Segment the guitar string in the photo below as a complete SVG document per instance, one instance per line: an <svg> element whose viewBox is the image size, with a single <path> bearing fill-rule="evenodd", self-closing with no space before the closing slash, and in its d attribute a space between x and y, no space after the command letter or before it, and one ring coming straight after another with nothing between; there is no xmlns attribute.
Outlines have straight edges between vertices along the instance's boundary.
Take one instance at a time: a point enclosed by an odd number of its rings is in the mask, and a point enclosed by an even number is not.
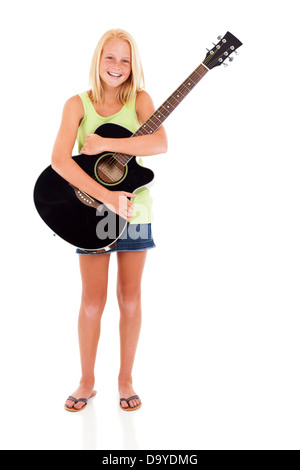
<svg viewBox="0 0 300 470"><path fill-rule="evenodd" d="M181 99L178 103L174 96L172 96L166 101L162 107L160 107L158 112L154 113L140 129L134 134L135 136L148 134L152 134L159 128L162 123L160 120L161 113L165 119L178 105L185 97L184 91L182 86L180 86L176 93L180 95ZM124 168L132 156L126 156L122 154L116 153L108 160L107 165L109 167L115 166L116 162L119 162ZM190 91L190 89L187 90Z"/></svg>
<svg viewBox="0 0 300 470"><path fill-rule="evenodd" d="M157 111L150 116L144 125L139 128L132 136L143 135L146 130L146 135L154 132L163 124L160 120L160 114L162 114L165 120L171 113L181 102L188 94L199 82L201 80L208 70L204 74L201 70L201 64L206 66L210 63L211 66L217 63L218 59L214 57L218 49L207 56L197 69L193 72L163 104ZM128 157L120 153L114 153L107 162L108 168L115 164L116 161L125 167L127 162ZM175 95L178 92L182 97L181 101L176 100ZM106 176L113 182L115 181L106 173ZM169 112L169 105L173 108ZM161 109L168 113L167 116ZM154 126L154 130L150 125L150 123ZM190 87L191 82L194 84ZM225 51L228 52L230 48ZM93 176L95 180L98 179ZM193 79L195 78L196 82Z"/></svg>
<svg viewBox="0 0 300 470"><path fill-rule="evenodd" d="M192 80L191 76L194 75L194 71L189 78L178 87L178 88L161 106L158 110L153 113L143 125L138 129L134 135L140 134L143 135L142 133L144 129L142 128L149 128L153 132L157 130L157 129L162 123L157 115L164 114L161 110L164 108L164 111L168 113L168 115L163 117L167 118L172 111L169 111L168 106L171 106L174 110L177 106L183 100L176 100L174 94L179 93L184 99L188 93L185 94L183 87L190 92L193 87L187 87L186 84L188 81L193 82L194 87L198 83ZM150 122L154 125L155 130L150 126ZM154 119L158 121L159 125L156 124L158 123L152 120ZM203 74L200 79L205 75ZM198 78L200 77L195 77ZM167 110L166 108L167 105Z"/></svg>
<svg viewBox="0 0 300 470"><path fill-rule="evenodd" d="M146 130L146 134L153 133L159 128L162 123L157 116L158 113L163 114L165 120L171 113L181 102L187 95L188 93L184 93L183 87L187 89L189 93L202 78L206 73L201 75L201 69L198 73L198 69L200 69L201 65L207 65L210 61L212 64L216 63L217 59L211 61L212 56L215 55L216 51L213 53L206 57L202 63L178 88L163 104L143 125L144 129L141 126L134 135L143 135L143 129ZM120 153L114 153L107 163L108 166L113 166L117 160L122 166L125 166L127 162L127 157ZM180 101L176 100L174 94L179 93L183 97ZM189 79L195 85L191 88L187 88L186 83L189 83ZM168 114L166 117L161 110L163 108ZM196 84L193 79L192 79L196 73ZM158 120L159 125L152 120ZM154 129L149 125L154 123ZM169 105L173 108L169 112ZM174 99L175 103L172 103ZM132 157L130 155L130 160Z"/></svg>
<svg viewBox="0 0 300 470"><path fill-rule="evenodd" d="M165 119L172 113L181 102L188 94L199 82L207 72L207 70L199 70L202 64L202 62L200 65L178 88L160 107L156 112L151 115L148 119L136 132L132 137L137 135L146 135L150 133L154 133L158 129L162 123L156 115L161 113ZM114 165L116 159L122 166L126 166L127 158L121 154L116 153L108 160L107 165L110 166ZM178 94L182 95L182 99L180 101L176 100L174 95ZM193 86L189 88L184 84L189 82L193 82ZM149 129L150 127L150 132L142 133L144 129ZM188 90L188 93L184 94L184 90L181 88L184 87ZM162 108L168 113L165 117L164 113L161 110ZM154 118L159 121L159 125L153 121ZM169 105L173 108L169 112ZM150 125L150 123L154 125L154 130ZM195 83L192 77L197 80ZM121 161L119 160L121 157ZM171 101L174 100L175 102Z"/></svg>
<svg viewBox="0 0 300 470"><path fill-rule="evenodd" d="M171 113L181 102L188 94L199 82L203 78L207 71L205 69L205 73L201 74L201 65L207 66L211 61L211 65L216 64L218 59L211 60L214 56L218 50L218 49L205 58L203 62L200 65L178 88L161 106L156 112L151 115L148 119L131 137L139 135L145 135L142 130L146 130L146 135L154 133L159 128L162 123L157 116L157 114L162 114L165 120ZM127 162L127 157L121 153L115 152L107 162L108 168L114 165L117 160L124 168ZM181 101L176 100L174 95L179 93L182 97ZM195 85L189 88L185 84L191 82ZM188 90L188 93L184 94L184 90L182 90L182 86ZM162 107L166 113L168 113L166 117L162 111L161 112ZM158 120L159 125L153 121L153 119ZM115 181L108 175L107 175L111 181ZM173 108L169 112L169 105ZM150 123L154 125L154 130L150 125ZM196 78L196 83L194 82L193 78ZM175 103L172 102L173 99ZM130 160L132 157L130 155ZM229 48L226 52L228 52Z"/></svg>

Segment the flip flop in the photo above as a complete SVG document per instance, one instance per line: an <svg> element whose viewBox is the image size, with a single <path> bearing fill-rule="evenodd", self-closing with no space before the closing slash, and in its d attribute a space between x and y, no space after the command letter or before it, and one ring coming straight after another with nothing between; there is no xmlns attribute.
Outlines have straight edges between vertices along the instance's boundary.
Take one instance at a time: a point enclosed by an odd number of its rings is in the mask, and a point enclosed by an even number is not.
<svg viewBox="0 0 300 470"><path fill-rule="evenodd" d="M86 404L79 409L75 409L74 406L71 408L66 405L64 407L66 411L71 412L79 412L85 409L90 398L93 398L97 393L98 392L94 391L93 392L89 399L84 398L81 398L77 399L71 396L67 398L69 399L66 400L71 400L75 402L75 406L78 402L82 402Z"/></svg>
<svg viewBox="0 0 300 470"><path fill-rule="evenodd" d="M126 399L127 398L121 398L120 401L120 408L124 411L135 411L141 407L142 406L142 402L141 402L137 405L133 407L132 408L129 404L129 400L130 401L134 399L140 399L138 395L137 395L130 397ZM123 401L127 402L128 406L127 408L122 407L121 402L122 404L122 400Z"/></svg>

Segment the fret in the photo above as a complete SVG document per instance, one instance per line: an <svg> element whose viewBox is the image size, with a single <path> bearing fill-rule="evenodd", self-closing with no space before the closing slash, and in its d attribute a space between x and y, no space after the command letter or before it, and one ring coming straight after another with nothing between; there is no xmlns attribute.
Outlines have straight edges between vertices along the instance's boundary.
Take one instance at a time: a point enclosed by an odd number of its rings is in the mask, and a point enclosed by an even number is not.
<svg viewBox="0 0 300 470"><path fill-rule="evenodd" d="M185 91L180 89L182 85L178 88L178 89L176 93L176 96L177 98L182 97L182 99L186 97L187 94L184 92Z"/></svg>
<svg viewBox="0 0 300 470"><path fill-rule="evenodd" d="M170 104L173 108L173 105L175 105L174 110L175 108L177 105L178 104L179 104L177 100L177 95L171 95L168 100L168 104ZM181 96L179 95L178 95L179 97Z"/></svg>
<svg viewBox="0 0 300 470"><path fill-rule="evenodd" d="M132 136L133 137L155 133L165 120L176 108L190 92L208 72L210 70L201 63L196 69L157 110L149 118ZM113 156L118 162L124 166L130 161L133 156L120 153L115 153Z"/></svg>
<svg viewBox="0 0 300 470"><path fill-rule="evenodd" d="M113 158L117 160L122 166L126 166L127 163L131 160L132 156L133 155L128 155L120 153L115 153L114 155L113 153Z"/></svg>
<svg viewBox="0 0 300 470"><path fill-rule="evenodd" d="M173 109L175 109L175 107L172 109L170 109L170 105L171 106L169 102L170 98L161 106L162 114L163 112L164 111L170 114Z"/></svg>
<svg viewBox="0 0 300 470"><path fill-rule="evenodd" d="M141 133L140 135L146 135L144 134L154 133L157 128L154 124L150 125L151 117L142 125L143 126L139 129Z"/></svg>
<svg viewBox="0 0 300 470"><path fill-rule="evenodd" d="M186 91L187 89L187 93L188 95L189 91L191 91L191 89L197 84L191 81L193 80L190 80L189 82L185 84L185 81L181 86L185 88Z"/></svg>
<svg viewBox="0 0 300 470"><path fill-rule="evenodd" d="M150 119L151 119L151 121L157 130L160 127L161 123L159 116L156 115L156 113L152 115Z"/></svg>
<svg viewBox="0 0 300 470"><path fill-rule="evenodd" d="M165 105L163 105L163 109L170 114L176 107L175 105L174 107L170 101L171 101L171 96L167 101Z"/></svg>
<svg viewBox="0 0 300 470"><path fill-rule="evenodd" d="M190 86L194 86L198 83L194 81L191 76L183 83L187 83L189 87Z"/></svg>
<svg viewBox="0 0 300 470"><path fill-rule="evenodd" d="M188 79L184 82L183 83L180 88L183 87L184 89L184 91L187 95L192 88L193 90L193 88L196 84L196 82L195 82L190 78Z"/></svg>

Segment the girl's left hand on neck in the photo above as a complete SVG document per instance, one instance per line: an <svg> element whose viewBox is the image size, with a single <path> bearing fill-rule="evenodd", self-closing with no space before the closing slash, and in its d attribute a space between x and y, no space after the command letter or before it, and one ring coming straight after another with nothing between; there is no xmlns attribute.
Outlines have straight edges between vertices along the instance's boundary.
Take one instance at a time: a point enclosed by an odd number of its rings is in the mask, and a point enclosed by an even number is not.
<svg viewBox="0 0 300 470"><path fill-rule="evenodd" d="M96 134L87 134L84 145L81 150L81 154L91 155L95 155L103 152L108 149L105 149L105 138L102 137Z"/></svg>

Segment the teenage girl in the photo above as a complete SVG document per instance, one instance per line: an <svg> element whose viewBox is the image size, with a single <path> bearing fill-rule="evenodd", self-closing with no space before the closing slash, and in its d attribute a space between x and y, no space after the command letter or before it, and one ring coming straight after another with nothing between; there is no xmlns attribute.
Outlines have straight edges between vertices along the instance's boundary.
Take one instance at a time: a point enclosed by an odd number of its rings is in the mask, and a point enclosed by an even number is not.
<svg viewBox="0 0 300 470"><path fill-rule="evenodd" d="M76 413L86 407L88 400L96 394L94 390L95 377L94 372L102 315L106 303L110 252L117 252L118 269L117 286L117 295L120 312L120 355L119 388L121 408L126 411L137 410L141 405L141 401L133 388L132 373L141 325L141 281L148 249L155 247L151 233L151 197L147 188L141 188L133 194L121 191L111 191L102 186L86 174L71 158L76 138L80 154L92 155L107 151L143 156L165 153L167 149L167 138L164 128L160 127L154 134L121 139L103 138L93 133L101 125L108 122L115 123L127 128L133 133L156 111L148 93L142 90L144 79L141 63L135 41L127 32L117 29L106 32L100 40L95 50L90 71L90 90L70 98L65 104L60 128L55 143L52 156L52 166L55 171L72 184L96 199L110 205L116 213L129 221L128 227L113 249L103 254L88 254L78 249L82 282L82 298L79 319L79 339L82 375L79 386L66 402L65 409Z"/></svg>

